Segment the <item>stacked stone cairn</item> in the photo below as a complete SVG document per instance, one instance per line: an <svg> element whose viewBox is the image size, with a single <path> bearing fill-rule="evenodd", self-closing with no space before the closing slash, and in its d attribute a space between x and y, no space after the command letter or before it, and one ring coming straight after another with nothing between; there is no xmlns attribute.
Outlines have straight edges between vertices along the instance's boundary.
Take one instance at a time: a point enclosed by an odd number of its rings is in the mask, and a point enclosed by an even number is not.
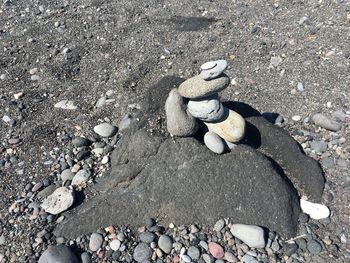
<svg viewBox="0 0 350 263"><path fill-rule="evenodd" d="M224 72L227 67L227 62L224 60L205 62L201 67L201 71L199 75L193 77L183 82L179 87L171 90L167 99L165 106L167 121L167 128L169 133L174 136L185 137L192 136L198 131L200 120L207 126L207 131L204 136L204 143L210 150L218 154L221 154L228 150L232 150L237 143L243 138L245 130L245 120L241 115L234 111L224 107L220 101L218 93L228 87L230 83L230 79Z"/></svg>

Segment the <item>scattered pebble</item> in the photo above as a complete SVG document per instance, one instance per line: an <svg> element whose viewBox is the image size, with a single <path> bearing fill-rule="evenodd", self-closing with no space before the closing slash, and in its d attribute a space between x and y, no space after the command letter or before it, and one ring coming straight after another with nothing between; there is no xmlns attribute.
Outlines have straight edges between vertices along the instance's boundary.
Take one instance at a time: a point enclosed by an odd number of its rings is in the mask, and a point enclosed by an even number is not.
<svg viewBox="0 0 350 263"><path fill-rule="evenodd" d="M51 214L56 215L66 210L71 207L74 202L74 190L71 189L66 187L60 187L55 190L52 194L45 199L41 205L42 208L47 212Z"/></svg>
<svg viewBox="0 0 350 263"><path fill-rule="evenodd" d="M93 129L95 133L96 133L102 137L110 137L114 136L117 132L117 130L118 130L116 126L112 125L109 123L105 122L95 126Z"/></svg>
<svg viewBox="0 0 350 263"><path fill-rule="evenodd" d="M341 124L332 119L325 115L320 113L318 113L312 116L312 119L316 126L317 126L333 131L337 131L341 129Z"/></svg>
<svg viewBox="0 0 350 263"><path fill-rule="evenodd" d="M74 105L74 102L70 100L62 100L58 102L53 106L56 108L71 110L74 110L78 108L76 107L78 106Z"/></svg>
<svg viewBox="0 0 350 263"><path fill-rule="evenodd" d="M101 247L103 242L103 238L101 234L97 233L93 233L92 235L91 233L89 244L89 249L94 252L98 251Z"/></svg>

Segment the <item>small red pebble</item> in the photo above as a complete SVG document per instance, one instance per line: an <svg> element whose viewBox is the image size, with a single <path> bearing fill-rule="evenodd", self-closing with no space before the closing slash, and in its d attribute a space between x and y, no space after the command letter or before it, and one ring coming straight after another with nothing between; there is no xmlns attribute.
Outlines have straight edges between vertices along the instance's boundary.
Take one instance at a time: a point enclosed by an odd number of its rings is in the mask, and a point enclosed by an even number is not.
<svg viewBox="0 0 350 263"><path fill-rule="evenodd" d="M180 262L180 257L176 255L176 256L173 257L173 263L177 263Z"/></svg>
<svg viewBox="0 0 350 263"><path fill-rule="evenodd" d="M218 244L214 242L209 242L208 247L209 247L209 251L214 258L220 259L224 257L224 251L222 247Z"/></svg>

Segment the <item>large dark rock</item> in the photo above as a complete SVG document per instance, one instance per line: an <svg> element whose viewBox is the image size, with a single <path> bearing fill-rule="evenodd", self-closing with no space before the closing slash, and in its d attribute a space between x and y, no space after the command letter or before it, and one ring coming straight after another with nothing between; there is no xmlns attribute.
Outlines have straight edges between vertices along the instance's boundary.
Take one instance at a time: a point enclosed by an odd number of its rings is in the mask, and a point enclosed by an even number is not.
<svg viewBox="0 0 350 263"><path fill-rule="evenodd" d="M69 219L57 229L58 234L66 236L73 236L92 231L97 228L113 224L142 224L146 218L158 215L166 225L171 222L176 224L189 223L212 224L220 218L231 217L237 223L255 224L267 227L287 237L294 236L299 212L298 195L292 185L275 169L273 164L264 156L250 147L241 144L236 151L222 155L217 155L211 152L194 138L167 139L161 143L157 140L149 141L149 136L144 130L139 130L127 140L124 141L127 146L122 145L112 156L112 173L100 185L107 193L81 206L75 216ZM130 170L127 176L119 170L125 171L123 167L141 167L140 169ZM157 148L157 151L149 152L145 151L141 142L148 142L146 148Z"/></svg>
<svg viewBox="0 0 350 263"><path fill-rule="evenodd" d="M248 143L253 142L252 146L254 146L280 165L283 169L285 174L292 182L294 186L298 191L300 196L303 195L307 196L310 201L321 202L325 181L320 165L313 159L307 156L303 153L299 144L284 130L270 123L261 117L250 117L246 119L247 123L246 139Z"/></svg>
<svg viewBox="0 0 350 263"><path fill-rule="evenodd" d="M225 105L241 113L247 120L247 134L242 145L238 146L233 152L220 155L214 154L201 143L202 135L198 133L197 138L180 138L172 139L167 136L163 107L167 92L183 80L176 78L165 78L151 89L143 107L144 111L139 115L140 121L133 124L123 136L111 158L112 166L111 173L98 181L96 188L101 194L78 207L72 216L56 227L55 234L60 236L73 237L113 224L118 225L126 224L135 226L143 223L146 218L156 216L165 224L172 222L176 224L196 223L205 225L212 224L219 218L230 217L235 223L254 224L269 228L287 238L294 236L296 232L297 221L300 210L299 203L299 194L305 194L317 201L321 197L324 181L322 173L317 163L303 154L298 145L286 132L264 120L256 110L241 103L229 103ZM298 190L293 187L294 182Z"/></svg>

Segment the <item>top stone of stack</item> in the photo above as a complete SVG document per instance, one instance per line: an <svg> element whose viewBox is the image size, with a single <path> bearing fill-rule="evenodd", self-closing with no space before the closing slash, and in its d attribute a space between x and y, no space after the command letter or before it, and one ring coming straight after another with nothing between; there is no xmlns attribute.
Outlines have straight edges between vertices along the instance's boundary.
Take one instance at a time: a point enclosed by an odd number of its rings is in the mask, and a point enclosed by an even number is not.
<svg viewBox="0 0 350 263"><path fill-rule="evenodd" d="M224 60L218 60L216 61L211 61L204 63L201 67L201 73L197 76L191 78L187 80L180 85L178 89L179 94L183 97L191 99L200 99L216 93L224 89L229 85L230 81L229 77L223 73L227 66L227 62Z"/></svg>
<svg viewBox="0 0 350 263"><path fill-rule="evenodd" d="M227 61L225 60L218 60L216 61L210 61L205 63L201 65L201 72L199 76L203 79L205 80L209 80L213 79L217 77L222 73L224 72L224 71L227 67Z"/></svg>

